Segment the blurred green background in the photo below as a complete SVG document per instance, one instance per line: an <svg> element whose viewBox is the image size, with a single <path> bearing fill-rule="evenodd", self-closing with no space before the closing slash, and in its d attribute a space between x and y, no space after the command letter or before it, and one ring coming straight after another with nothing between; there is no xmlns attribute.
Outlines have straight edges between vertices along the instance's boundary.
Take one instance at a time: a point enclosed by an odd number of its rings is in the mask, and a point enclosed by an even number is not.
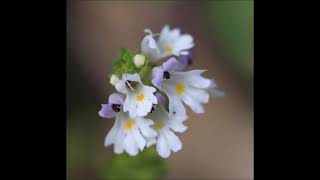
<svg viewBox="0 0 320 180"><path fill-rule="evenodd" d="M67 87L66 91L67 99L67 179L75 179L194 179L206 178L213 179L253 179L253 110L252 106L253 92L253 1L237 1L130 1L67 1ZM97 113L100 108L100 104L105 102L109 94L116 90L107 82L106 77L111 70L112 60L116 58L120 48L128 47L137 50L144 35L143 28L149 28L154 32L159 32L164 24L182 28L182 32L187 32L193 35L196 44L194 49L195 57L194 69L208 69L205 77L213 77L226 94L224 98L211 98L205 109L207 113L198 115L188 111L189 119L187 123L188 129L186 133L179 135L183 143L183 148L179 153L174 153L166 160L156 155L154 148L143 151L139 156L131 157L126 154L116 155L112 153L113 148L103 146L105 136L113 124L113 119L101 119Z"/></svg>

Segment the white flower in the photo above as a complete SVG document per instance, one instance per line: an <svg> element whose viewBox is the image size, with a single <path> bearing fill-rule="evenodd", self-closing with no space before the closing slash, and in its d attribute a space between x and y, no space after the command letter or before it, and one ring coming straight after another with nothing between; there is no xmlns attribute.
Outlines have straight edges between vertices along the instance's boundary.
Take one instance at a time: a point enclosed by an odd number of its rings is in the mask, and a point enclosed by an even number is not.
<svg viewBox="0 0 320 180"><path fill-rule="evenodd" d="M147 56L148 56L151 62L154 62L160 58L160 50L156 41L153 37L153 35L151 31L147 29L144 31L149 34L144 37L141 43L141 51Z"/></svg>
<svg viewBox="0 0 320 180"><path fill-rule="evenodd" d="M183 102L192 109L195 113L203 113L204 109L202 105L203 103L207 103L209 99L209 95L207 90L211 84L210 80L201 76L201 74L206 70L195 70L182 72L178 72L174 71L177 62L175 58L171 58L162 65L164 66L157 67L152 69L153 76L152 83L167 95L169 99L169 112L175 114L182 115L186 113L186 111L182 103Z"/></svg>
<svg viewBox="0 0 320 180"><path fill-rule="evenodd" d="M144 31L149 34L144 37L141 44L141 49L143 53L150 57L151 61L155 61L162 58L170 56L175 55L175 56L186 55L190 52L187 51L192 48L194 45L192 36L188 34L182 34L180 33L180 29L177 28L170 30L170 26L166 25L161 29L160 35L158 40L157 42L154 38L155 35L148 29Z"/></svg>
<svg viewBox="0 0 320 180"><path fill-rule="evenodd" d="M117 113L115 123L111 130L109 132L105 139L104 145L107 146L114 144L114 152L117 154L123 153L125 150L129 155L133 156L138 154L140 149L141 152L146 145L146 138L153 138L158 134L150 126L154 124L152 120L143 118L144 117L138 117L133 119L129 117L128 113L121 111Z"/></svg>
<svg viewBox="0 0 320 180"><path fill-rule="evenodd" d="M153 127L158 133L156 138L149 138L147 141L147 147L152 146L150 145L156 144L156 149L158 153L161 157L166 158L170 156L171 152L171 151L176 152L182 149L182 144L178 136L176 136L174 132L178 132L180 133L184 132L187 128L183 123L186 119L185 117L171 116L168 112L167 113L163 107L164 106L157 105L156 107L155 105L155 110L147 116L148 118L153 120L155 124L154 125Z"/></svg>
<svg viewBox="0 0 320 180"><path fill-rule="evenodd" d="M153 87L144 85L141 81L140 76L136 73L134 74L122 74L122 79L118 81L118 82L115 86L117 91L122 92L120 93L126 94L126 98L123 105L123 111L125 112L129 112L129 114L131 118L135 118L137 116L146 116L150 111L152 107L152 104L157 104L157 99L153 93L157 90Z"/></svg>

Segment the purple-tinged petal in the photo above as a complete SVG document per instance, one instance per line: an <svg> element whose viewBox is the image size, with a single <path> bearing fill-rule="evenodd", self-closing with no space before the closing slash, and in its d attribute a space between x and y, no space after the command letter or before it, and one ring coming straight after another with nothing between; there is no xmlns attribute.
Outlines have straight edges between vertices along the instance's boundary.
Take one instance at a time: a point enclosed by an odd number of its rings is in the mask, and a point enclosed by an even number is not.
<svg viewBox="0 0 320 180"><path fill-rule="evenodd" d="M104 118L113 118L116 114L117 113L112 110L112 105L110 104L103 104L101 105L102 107L101 109L98 113L99 115Z"/></svg>
<svg viewBox="0 0 320 180"><path fill-rule="evenodd" d="M190 50L188 54L189 55L183 55L179 56L178 61L179 64L178 65L176 69L178 71L186 71L188 68L193 62L193 52Z"/></svg>
<svg viewBox="0 0 320 180"><path fill-rule="evenodd" d="M163 81L158 79L154 79L151 81L154 86L158 88L162 86L161 82Z"/></svg>
<svg viewBox="0 0 320 180"><path fill-rule="evenodd" d="M161 87L161 83L163 80L163 75L164 71L163 69L159 67L156 67L152 69L152 81L151 81L154 86L158 88Z"/></svg>
<svg viewBox="0 0 320 180"><path fill-rule="evenodd" d="M122 105L125 99L125 97L121 94L117 93L113 93L109 96L109 100L108 101L110 105L115 104Z"/></svg>
<svg viewBox="0 0 320 180"><path fill-rule="evenodd" d="M177 58L172 57L171 58L167 60L167 61L163 63L163 67L164 71L169 71L167 70L171 71L174 71L178 65L179 64L177 60L175 59Z"/></svg>
<svg viewBox="0 0 320 180"><path fill-rule="evenodd" d="M160 94L161 93L156 93L156 95L155 95L157 99L158 103L158 104L163 105L164 105L165 101L165 97Z"/></svg>
<svg viewBox="0 0 320 180"><path fill-rule="evenodd" d="M178 60L179 64L176 70L179 71L183 71L187 70L188 66L188 57L184 55L182 56L180 56Z"/></svg>

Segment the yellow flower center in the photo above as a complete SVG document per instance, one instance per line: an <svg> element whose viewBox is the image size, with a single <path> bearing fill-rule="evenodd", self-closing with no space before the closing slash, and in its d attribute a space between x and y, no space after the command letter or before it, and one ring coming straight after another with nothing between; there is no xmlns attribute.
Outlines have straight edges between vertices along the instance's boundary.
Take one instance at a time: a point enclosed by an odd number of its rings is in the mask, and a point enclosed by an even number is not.
<svg viewBox="0 0 320 180"><path fill-rule="evenodd" d="M179 96L185 91L185 85L182 83L178 83L176 86L176 95Z"/></svg>
<svg viewBox="0 0 320 180"><path fill-rule="evenodd" d="M154 128L159 129L163 128L164 126L164 125L163 121L162 121L155 123Z"/></svg>
<svg viewBox="0 0 320 180"><path fill-rule="evenodd" d="M134 126L136 122L134 120L130 119L129 119L125 122L124 127L126 129L130 129Z"/></svg>
<svg viewBox="0 0 320 180"><path fill-rule="evenodd" d="M144 99L144 95L142 94L136 96L136 101L139 102L143 101Z"/></svg>
<svg viewBox="0 0 320 180"><path fill-rule="evenodd" d="M173 51L172 47L169 45L165 45L164 47L164 51L170 53Z"/></svg>

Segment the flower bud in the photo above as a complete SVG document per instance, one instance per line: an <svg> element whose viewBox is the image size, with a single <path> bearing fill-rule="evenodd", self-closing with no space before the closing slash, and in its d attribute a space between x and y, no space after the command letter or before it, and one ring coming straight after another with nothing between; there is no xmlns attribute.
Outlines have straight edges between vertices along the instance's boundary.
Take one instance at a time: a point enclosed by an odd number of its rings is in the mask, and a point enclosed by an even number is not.
<svg viewBox="0 0 320 180"><path fill-rule="evenodd" d="M116 83L120 80L118 76L114 74L113 74L110 79L110 85L111 83L114 87Z"/></svg>
<svg viewBox="0 0 320 180"><path fill-rule="evenodd" d="M139 68L144 65L146 57L144 55L140 54L136 54L133 59L134 61L135 66Z"/></svg>

